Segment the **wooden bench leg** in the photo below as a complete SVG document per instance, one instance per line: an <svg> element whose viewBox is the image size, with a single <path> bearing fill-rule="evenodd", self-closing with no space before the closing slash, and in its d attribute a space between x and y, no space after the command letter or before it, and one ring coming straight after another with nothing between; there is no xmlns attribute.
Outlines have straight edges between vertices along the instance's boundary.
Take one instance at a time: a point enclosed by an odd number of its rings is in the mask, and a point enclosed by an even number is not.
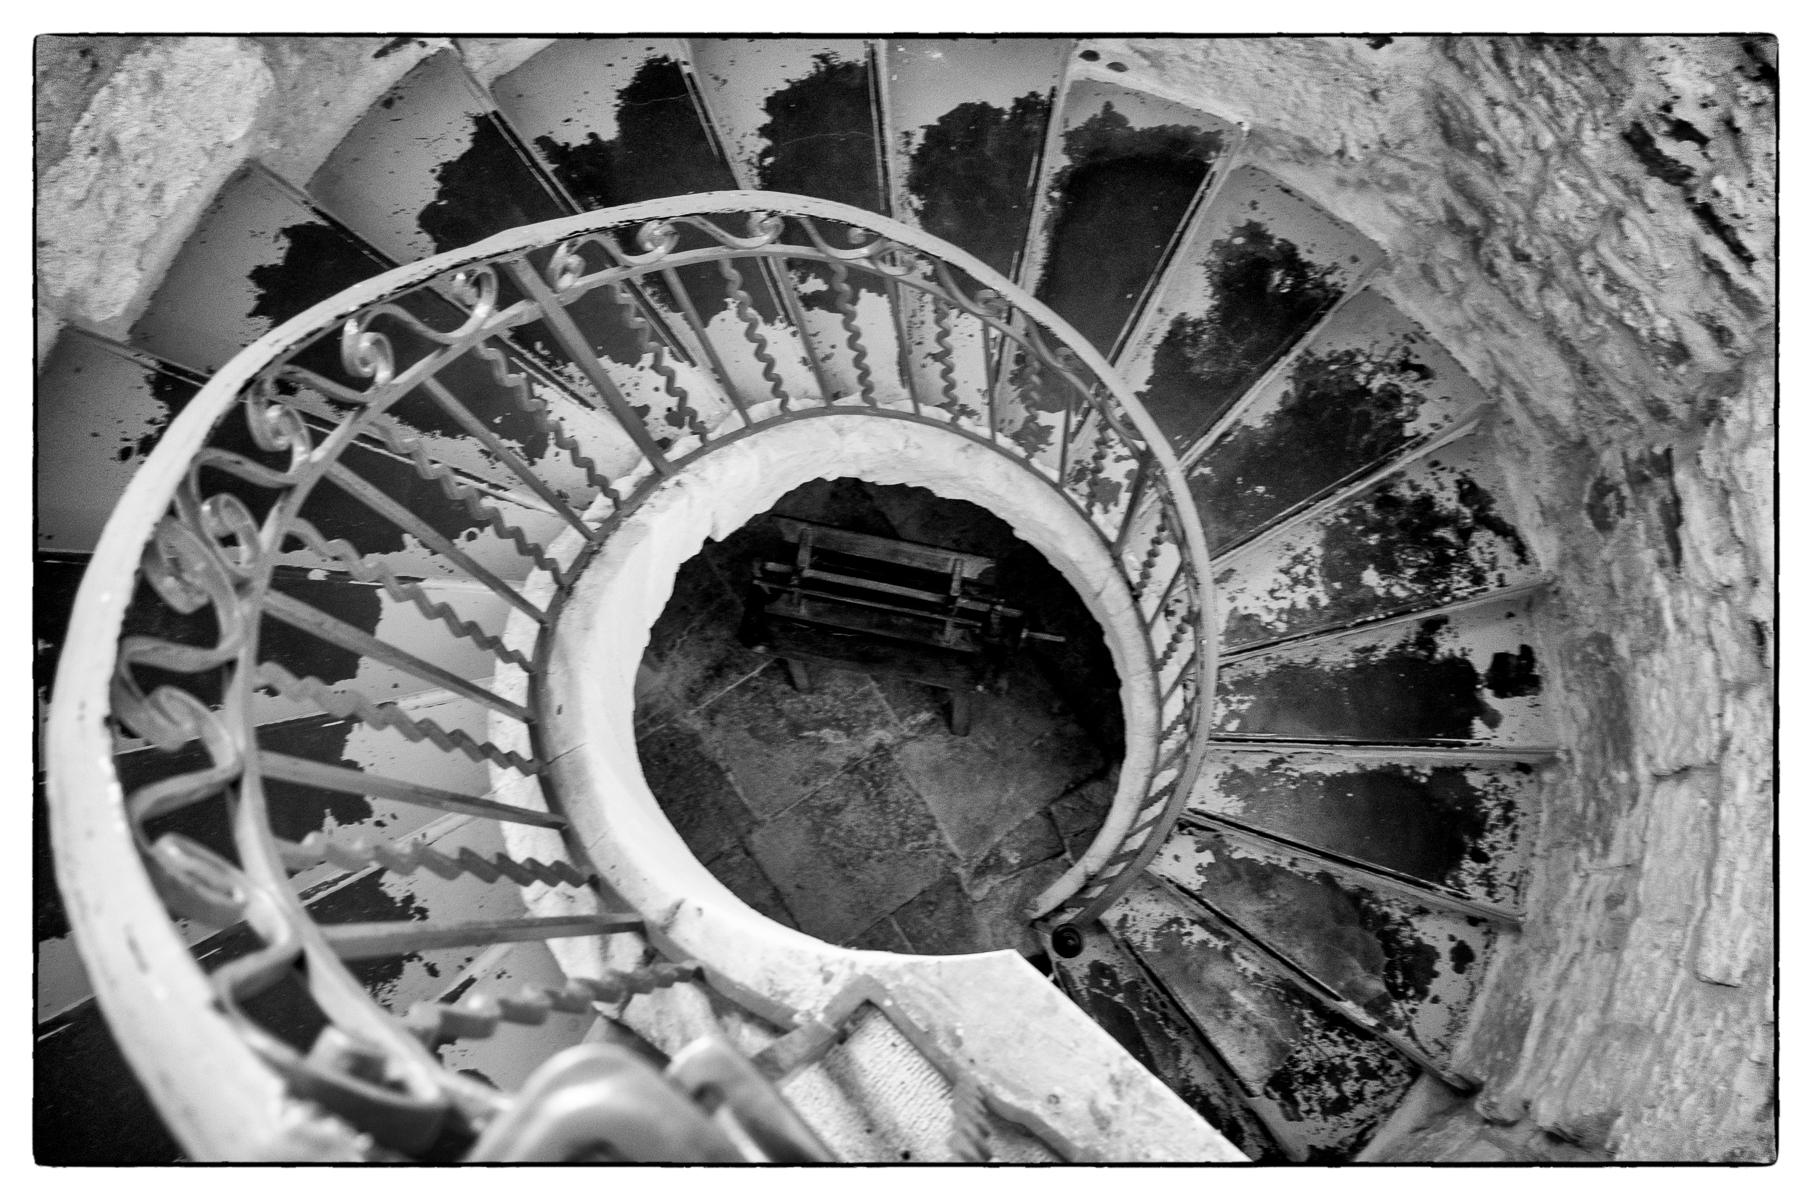
<svg viewBox="0 0 1812 1200"><path fill-rule="evenodd" d="M783 661L792 684L800 692L810 692L812 688L809 671L806 662L794 659L784 659Z"/></svg>
<svg viewBox="0 0 1812 1200"><path fill-rule="evenodd" d="M966 737L970 732L972 717L972 694L966 690L952 689L949 694L951 699L950 722L951 731L956 736Z"/></svg>

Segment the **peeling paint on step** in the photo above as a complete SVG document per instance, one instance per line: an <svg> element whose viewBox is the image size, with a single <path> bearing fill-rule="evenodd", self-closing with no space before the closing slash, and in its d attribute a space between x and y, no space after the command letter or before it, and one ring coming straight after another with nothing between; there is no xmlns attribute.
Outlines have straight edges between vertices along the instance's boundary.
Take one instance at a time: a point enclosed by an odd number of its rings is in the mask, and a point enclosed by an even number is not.
<svg viewBox="0 0 1812 1200"><path fill-rule="evenodd" d="M1208 531L1211 550L1248 535L1296 505L1383 461L1412 442L1435 436L1485 401L1480 389L1427 334L1374 291L1363 291L1320 328L1289 369L1270 379L1225 433L1189 471L1191 489Z"/></svg>
<svg viewBox="0 0 1812 1200"><path fill-rule="evenodd" d="M1525 604L1505 603L1373 630L1356 632L1301 647L1286 646L1228 666L1221 673L1215 721L1218 731L1232 735L1395 742L1459 742L1517 746L1549 744L1551 735L1541 695L1488 699L1484 679L1495 653L1514 653L1536 641Z"/></svg>
<svg viewBox="0 0 1812 1200"><path fill-rule="evenodd" d="M1332 626L1445 604L1531 582L1538 574L1526 543L1507 519L1496 498L1506 491L1485 436L1477 433L1456 442L1315 517L1254 541L1217 562L1217 585L1224 639L1230 649Z"/></svg>
<svg viewBox="0 0 1812 1200"><path fill-rule="evenodd" d="M1123 371L1156 421L1179 449L1186 448L1326 313L1381 256L1379 249L1300 195L1254 168L1243 168L1231 175L1179 254L1152 311L1124 357Z"/></svg>
<svg viewBox="0 0 1812 1200"><path fill-rule="evenodd" d="M1210 762L1190 806L1203 812L1230 817L1265 831L1460 891L1482 902L1515 906L1527 864L1521 836L1537 792L1535 767L1528 763L1355 763L1327 755L1238 750Z"/></svg>
<svg viewBox="0 0 1812 1200"><path fill-rule="evenodd" d="M1137 303L1161 265L1168 246L1231 139L1231 126L1198 110L1100 81L1082 80L1067 89L1059 119L1062 140L1054 161L1045 164L1047 209L1039 231L1039 256L1034 265L1035 293L1103 353L1109 353Z"/></svg>

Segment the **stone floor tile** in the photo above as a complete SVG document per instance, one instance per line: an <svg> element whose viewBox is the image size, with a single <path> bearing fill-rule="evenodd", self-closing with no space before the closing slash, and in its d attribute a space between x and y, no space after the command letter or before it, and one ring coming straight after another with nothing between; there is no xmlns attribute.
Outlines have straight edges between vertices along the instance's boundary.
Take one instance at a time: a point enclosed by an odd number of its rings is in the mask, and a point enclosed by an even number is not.
<svg viewBox="0 0 1812 1200"><path fill-rule="evenodd" d="M924 732L949 731L950 698L948 692L896 676L877 675L873 677L876 688L892 715L897 727L904 736ZM984 704L990 701L986 698L977 696L975 703Z"/></svg>
<svg viewBox="0 0 1812 1200"><path fill-rule="evenodd" d="M954 862L923 804L886 753L861 761L755 831L748 839L749 848L780 892L804 932L840 943L863 931L953 868Z"/></svg>
<svg viewBox="0 0 1812 1200"><path fill-rule="evenodd" d="M796 927L796 922L778 890L743 844L738 841L705 863L706 868L739 898L763 915L790 927Z"/></svg>
<svg viewBox="0 0 1812 1200"><path fill-rule="evenodd" d="M972 730L968 737L957 737L940 728L924 732L900 749L898 756L910 782L923 797L959 857L972 863L984 856L1003 835L1104 765L1098 748L1064 712L1053 691L1036 671L1023 665L1013 670L1006 695L978 698Z"/></svg>
<svg viewBox="0 0 1812 1200"><path fill-rule="evenodd" d="M779 664L742 682L693 715L719 761L727 765L748 805L764 818L784 811L851 764L896 741L888 711L866 676L828 669L814 671L814 690L803 694L793 688Z"/></svg>
<svg viewBox="0 0 1812 1200"><path fill-rule="evenodd" d="M667 693L681 712L694 712L716 700L754 674L785 674L775 660L745 648L737 638L738 613L727 608L691 626L681 638L666 647L664 654L647 656L643 662L657 674L656 685Z"/></svg>
<svg viewBox="0 0 1812 1200"><path fill-rule="evenodd" d="M1007 833L977 862L965 872L965 880L972 892L999 877L1015 874L1033 865L1065 855L1065 844L1048 812L1038 812L1027 818Z"/></svg>
<svg viewBox="0 0 1812 1200"><path fill-rule="evenodd" d="M956 875L943 875L899 908L893 918L908 944L919 954L944 955L975 953L998 948L987 943L983 922Z"/></svg>
<svg viewBox="0 0 1812 1200"><path fill-rule="evenodd" d="M1116 773L1085 782L1064 795L1050 806L1049 814L1071 857L1079 857L1100 829L1112 805L1117 784Z"/></svg>
<svg viewBox="0 0 1812 1200"><path fill-rule="evenodd" d="M650 630L648 653L658 662L682 644L703 621L734 624L740 614L736 595L725 583L707 555L701 554L685 562L679 570L670 599Z"/></svg>
<svg viewBox="0 0 1812 1200"><path fill-rule="evenodd" d="M706 861L729 847L755 825L755 818L738 795L730 778L717 764L704 738L683 720L664 725L638 736L637 745L645 779L665 812L696 857Z"/></svg>

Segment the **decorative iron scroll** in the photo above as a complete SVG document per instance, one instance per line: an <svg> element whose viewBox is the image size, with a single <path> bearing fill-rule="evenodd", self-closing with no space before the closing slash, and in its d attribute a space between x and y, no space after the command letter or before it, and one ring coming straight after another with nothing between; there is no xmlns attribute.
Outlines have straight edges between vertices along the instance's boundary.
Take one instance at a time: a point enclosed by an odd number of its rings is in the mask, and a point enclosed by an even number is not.
<svg viewBox="0 0 1812 1200"><path fill-rule="evenodd" d="M1213 676L1206 542L1168 443L1098 354L1055 316L970 256L900 224L841 205L777 193L718 193L656 201L531 226L384 274L308 310L242 352L187 406L127 495L86 578L69 639L90 649L58 682L58 707L105 714L106 724L69 717L60 745L94 763L114 753L107 730L168 752L154 779L137 778L123 802L143 870L174 918L249 930L258 948L211 971L214 1001L259 1061L307 1105L309 1129L338 1128L371 1153L446 1158L482 1148L564 1145L560 1129L505 1125L515 1100L449 1070L433 1053L438 1041L601 1001L599 993L475 999L472 1020L435 1005L401 1020L372 1000L347 962L349 934L311 921L290 871L426 870L471 887L562 889L612 929L585 864L436 851L424 840L380 844L280 837L285 799L296 787L359 795L472 822L564 823L489 798L282 751L268 742L269 723L315 712L349 720L403 758L429 748L532 776L544 765L444 716L381 696L437 689L461 705L534 728L538 714L484 686L493 670L527 670L541 657L504 645L500 613L549 620L523 580L571 581L548 547L567 528L598 544L666 478L720 447L782 422L850 414L939 425L1015 461L1062 497L1108 548L1140 610L1159 741L1131 829L1065 918L1085 923L1113 901L1163 841L1201 766ZM404 645L317 607L304 584L326 577L369 583L419 617ZM328 1021L311 1051L289 1046L247 1013L246 1001L280 987L301 989ZM469 930L479 946L550 935L526 915ZM978 1099L959 1088L962 1155L982 1154ZM794 1128L724 1134L724 1145L803 1144ZM52 784L60 803L105 807L120 783L72 794ZM573 1059L560 1078L600 1080L621 1066ZM212 849L171 825L212 827ZM95 672L108 679L104 696L79 695ZM683 977L655 964L645 981ZM377 948L397 939L363 930Z"/></svg>

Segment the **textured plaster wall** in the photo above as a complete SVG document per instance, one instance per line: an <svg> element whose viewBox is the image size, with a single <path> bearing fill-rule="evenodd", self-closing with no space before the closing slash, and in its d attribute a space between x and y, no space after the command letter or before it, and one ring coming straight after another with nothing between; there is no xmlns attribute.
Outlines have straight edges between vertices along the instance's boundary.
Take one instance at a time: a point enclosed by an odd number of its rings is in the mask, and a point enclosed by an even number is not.
<svg viewBox="0 0 1812 1200"><path fill-rule="evenodd" d="M1434 333L1500 402L1496 433L1525 532L1556 581L1558 604L1544 661L1554 664L1563 760L1548 784L1525 935L1499 959L1460 1065L1485 1083L1480 1100L1461 1120L1533 1124L1576 1145L1630 1159L1757 1159L1773 1153L1773 582L1775 73L1773 39L1765 38L1100 40L1093 45L1129 85L1167 92L1250 126L1253 159L1374 237L1392 252L1379 286Z"/></svg>

